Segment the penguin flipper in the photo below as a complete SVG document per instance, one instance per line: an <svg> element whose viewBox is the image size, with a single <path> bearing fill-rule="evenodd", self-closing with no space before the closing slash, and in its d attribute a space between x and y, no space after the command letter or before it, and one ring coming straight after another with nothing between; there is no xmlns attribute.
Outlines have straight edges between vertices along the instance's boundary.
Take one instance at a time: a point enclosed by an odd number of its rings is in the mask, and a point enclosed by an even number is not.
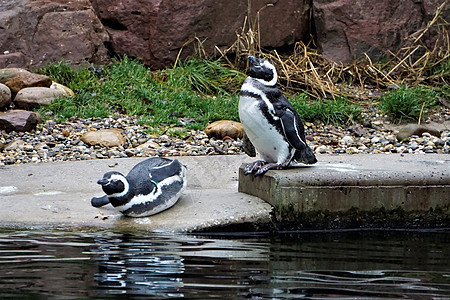
<svg viewBox="0 0 450 300"><path fill-rule="evenodd" d="M93 197L91 200L91 205L94 207L101 207L105 205L110 203L109 199L107 195L105 195L101 197Z"/></svg>
<svg viewBox="0 0 450 300"><path fill-rule="evenodd" d="M151 179L157 182L159 182L167 178L172 176L177 175L180 173L180 169L184 166L176 159L172 159L174 160L170 160L167 164L167 162L156 168L151 168L150 167L149 172L152 176L151 175Z"/></svg>
<svg viewBox="0 0 450 300"><path fill-rule="evenodd" d="M287 108L280 118L284 134L289 143L297 150L294 156L294 159L303 163L308 164L313 164L317 162L317 160L311 148L306 144L303 125L298 115L293 111Z"/></svg>
<svg viewBox="0 0 450 300"><path fill-rule="evenodd" d="M254 146L244 131L243 138L243 149L246 154L251 157L256 157L256 151Z"/></svg>
<svg viewBox="0 0 450 300"><path fill-rule="evenodd" d="M309 146L306 145L304 134L304 128L302 123L300 119L297 114L292 111L291 109L287 108L283 114L280 117L284 135L287 140L291 146L298 150L302 150Z"/></svg>

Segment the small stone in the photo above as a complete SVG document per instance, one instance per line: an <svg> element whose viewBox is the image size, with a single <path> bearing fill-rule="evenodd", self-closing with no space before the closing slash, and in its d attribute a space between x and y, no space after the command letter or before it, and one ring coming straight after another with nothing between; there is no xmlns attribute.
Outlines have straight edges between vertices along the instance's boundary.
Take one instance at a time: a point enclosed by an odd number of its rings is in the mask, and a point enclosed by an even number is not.
<svg viewBox="0 0 450 300"><path fill-rule="evenodd" d="M424 144L425 140L426 139L421 138L417 138L416 137L415 142L419 144Z"/></svg>
<svg viewBox="0 0 450 300"><path fill-rule="evenodd" d="M394 151L395 147L395 146L391 144L389 144L385 146L384 149L385 152L392 152L393 149Z"/></svg>
<svg viewBox="0 0 450 300"><path fill-rule="evenodd" d="M34 149L35 148L31 145L29 144L24 144L22 148L24 151L29 152L33 151Z"/></svg>
<svg viewBox="0 0 450 300"><path fill-rule="evenodd" d="M380 138L376 136L377 137L373 137L371 140L371 143L377 144L375 143L380 143L381 139Z"/></svg>
<svg viewBox="0 0 450 300"><path fill-rule="evenodd" d="M106 129L102 130L94 131L89 131L83 135L80 139L85 143L89 145L99 145L105 147L114 147L122 145L126 142L125 138L121 135L122 130L118 129Z"/></svg>
<svg viewBox="0 0 450 300"><path fill-rule="evenodd" d="M324 145L320 145L322 146L317 147L315 150L316 154L317 153L323 154L327 152L327 147Z"/></svg>
<svg viewBox="0 0 450 300"><path fill-rule="evenodd" d="M373 121L372 124L376 126L384 125L383 124L383 122L379 120L375 120L377 121Z"/></svg>
<svg viewBox="0 0 450 300"><path fill-rule="evenodd" d="M414 151L415 150L417 150L419 146L416 142L412 142L409 146L410 149Z"/></svg>
<svg viewBox="0 0 450 300"><path fill-rule="evenodd" d="M130 149L126 149L125 152L126 156L131 157L135 155L135 152Z"/></svg>
<svg viewBox="0 0 450 300"><path fill-rule="evenodd" d="M222 139L226 136L228 136L234 139L243 138L244 130L241 123L229 120L220 120L207 125L205 129L205 132L209 138L213 138Z"/></svg>
<svg viewBox="0 0 450 300"><path fill-rule="evenodd" d="M341 143L347 145L349 145L353 143L354 141L354 139L350 136L345 136L341 139Z"/></svg>
<svg viewBox="0 0 450 300"><path fill-rule="evenodd" d="M6 145L4 150L7 151L13 151L19 149L21 149L25 143L25 141L21 140L16 140Z"/></svg>

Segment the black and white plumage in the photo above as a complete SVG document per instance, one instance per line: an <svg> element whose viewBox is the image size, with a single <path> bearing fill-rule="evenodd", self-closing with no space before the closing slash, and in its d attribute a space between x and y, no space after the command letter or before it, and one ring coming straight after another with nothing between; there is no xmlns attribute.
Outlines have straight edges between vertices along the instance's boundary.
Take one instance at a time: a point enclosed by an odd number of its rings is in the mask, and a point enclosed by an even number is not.
<svg viewBox="0 0 450 300"><path fill-rule="evenodd" d="M306 143L304 127L298 114L292 105L282 94L276 86L278 76L275 67L266 60L249 56L250 67L249 76L244 82L240 91L239 110L240 119L247 137L244 137L244 142L248 139L251 143L243 143L249 145L253 145L259 153L262 159L249 164L244 169L245 174L253 173L260 175L271 169L281 169L289 166L294 161L310 164L315 164L317 160L312 150ZM251 156L255 151L248 147L244 151Z"/></svg>
<svg viewBox="0 0 450 300"><path fill-rule="evenodd" d="M91 203L94 207L99 207L104 205L110 203L118 210L125 215L133 217L142 217L155 214L169 208L175 204L185 189L187 184L186 179L186 167L177 160L172 160L167 158L153 157L141 162L134 166L126 176L116 171L111 171L104 174L103 178L98 181L106 195L102 197L96 197L92 198Z"/></svg>

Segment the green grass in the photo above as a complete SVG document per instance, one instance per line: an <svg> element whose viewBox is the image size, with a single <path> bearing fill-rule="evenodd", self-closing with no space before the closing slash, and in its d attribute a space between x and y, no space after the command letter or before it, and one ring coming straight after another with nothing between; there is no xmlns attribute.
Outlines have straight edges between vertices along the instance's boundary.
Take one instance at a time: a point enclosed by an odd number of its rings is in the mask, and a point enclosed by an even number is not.
<svg viewBox="0 0 450 300"><path fill-rule="evenodd" d="M331 124L347 124L352 123L361 119L362 108L358 105L352 104L344 97L338 97L334 100L320 99L313 101L309 100L307 95L303 94L293 96L290 100L294 107L301 117L303 121L320 123Z"/></svg>
<svg viewBox="0 0 450 300"><path fill-rule="evenodd" d="M49 105L40 109L41 114L54 114L58 120L66 120L72 116L84 118L97 117L104 117L115 114L137 115L141 122L151 125L158 125L177 124L179 118L191 118L196 120L185 127L193 129L204 129L207 123L213 121L221 119L238 119L237 105L238 101L237 91L245 77L243 73L227 68L217 62L197 59L189 60L181 64L177 67L156 72L152 72L138 61L126 57L101 68L101 75L92 68L85 67L76 70L64 62L40 68L38 72L44 74L74 90L75 98L60 98Z"/></svg>
<svg viewBox="0 0 450 300"><path fill-rule="evenodd" d="M239 89L246 76L244 73L231 69L216 61L195 58L179 63L176 67L153 72L137 60L125 57L110 64L103 66L98 69L88 66L76 69L69 64L62 62L40 68L38 72L49 76L54 80L71 88L75 93L75 97L58 99L48 106L38 109L42 115L49 115L59 121L65 120L73 116L82 118L105 117L116 114L137 115L140 123L149 125L150 129L159 132L158 128L175 124L180 127L179 119L184 118L196 120L186 125L184 129L196 129L203 130L208 123L218 120L227 119L239 121L238 111ZM303 121L330 124L347 124L361 120L363 109L358 105L353 104L345 98L337 96L335 100L317 99L309 99L306 94L287 95ZM402 87L380 98L379 107L383 112L392 116L394 120L417 120L424 102L424 112L436 104L437 93L426 87ZM178 136L187 133L182 129L170 133ZM445 94L449 92L449 87L443 87L440 93Z"/></svg>
<svg viewBox="0 0 450 300"><path fill-rule="evenodd" d="M408 86L399 86L401 87L379 98L379 107L381 111L389 115L395 122L410 121L418 121L420 116L421 120L426 116L430 109L434 107L437 103L437 98L439 97L439 93L428 87L424 86L406 87Z"/></svg>

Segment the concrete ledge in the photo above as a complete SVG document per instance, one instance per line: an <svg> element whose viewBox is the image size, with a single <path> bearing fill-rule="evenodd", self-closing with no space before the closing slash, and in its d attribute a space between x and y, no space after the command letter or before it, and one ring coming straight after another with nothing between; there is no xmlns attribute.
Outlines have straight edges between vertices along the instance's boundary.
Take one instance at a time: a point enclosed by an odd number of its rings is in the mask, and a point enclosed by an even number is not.
<svg viewBox="0 0 450 300"><path fill-rule="evenodd" d="M43 228L83 228L91 230L106 229L125 231L191 232L240 225L258 226L271 222L271 206L262 200L253 196L237 192L237 174L239 167L248 157L235 155L231 156L176 157L188 167L188 186L177 204L167 210L152 216L141 218L132 218L123 216L110 205L98 209L90 206L90 199L94 196L100 196L104 193L96 182L106 171L115 170L126 174L136 164L146 158L132 158L17 165L0 167L0 226L10 227Z"/></svg>
<svg viewBox="0 0 450 300"><path fill-rule="evenodd" d="M441 217L448 218L450 206L450 156L429 154L423 155L377 154L357 155L320 155L318 164L311 166L302 166L286 170L267 172L264 176L258 177L243 174L243 166L241 166L239 176L239 191L261 198L274 206L276 220L280 222L304 222L306 216L335 213L340 216L348 212L354 216L355 210L359 212L391 211L395 210L409 213L413 216L417 216L417 212L440 211Z"/></svg>

